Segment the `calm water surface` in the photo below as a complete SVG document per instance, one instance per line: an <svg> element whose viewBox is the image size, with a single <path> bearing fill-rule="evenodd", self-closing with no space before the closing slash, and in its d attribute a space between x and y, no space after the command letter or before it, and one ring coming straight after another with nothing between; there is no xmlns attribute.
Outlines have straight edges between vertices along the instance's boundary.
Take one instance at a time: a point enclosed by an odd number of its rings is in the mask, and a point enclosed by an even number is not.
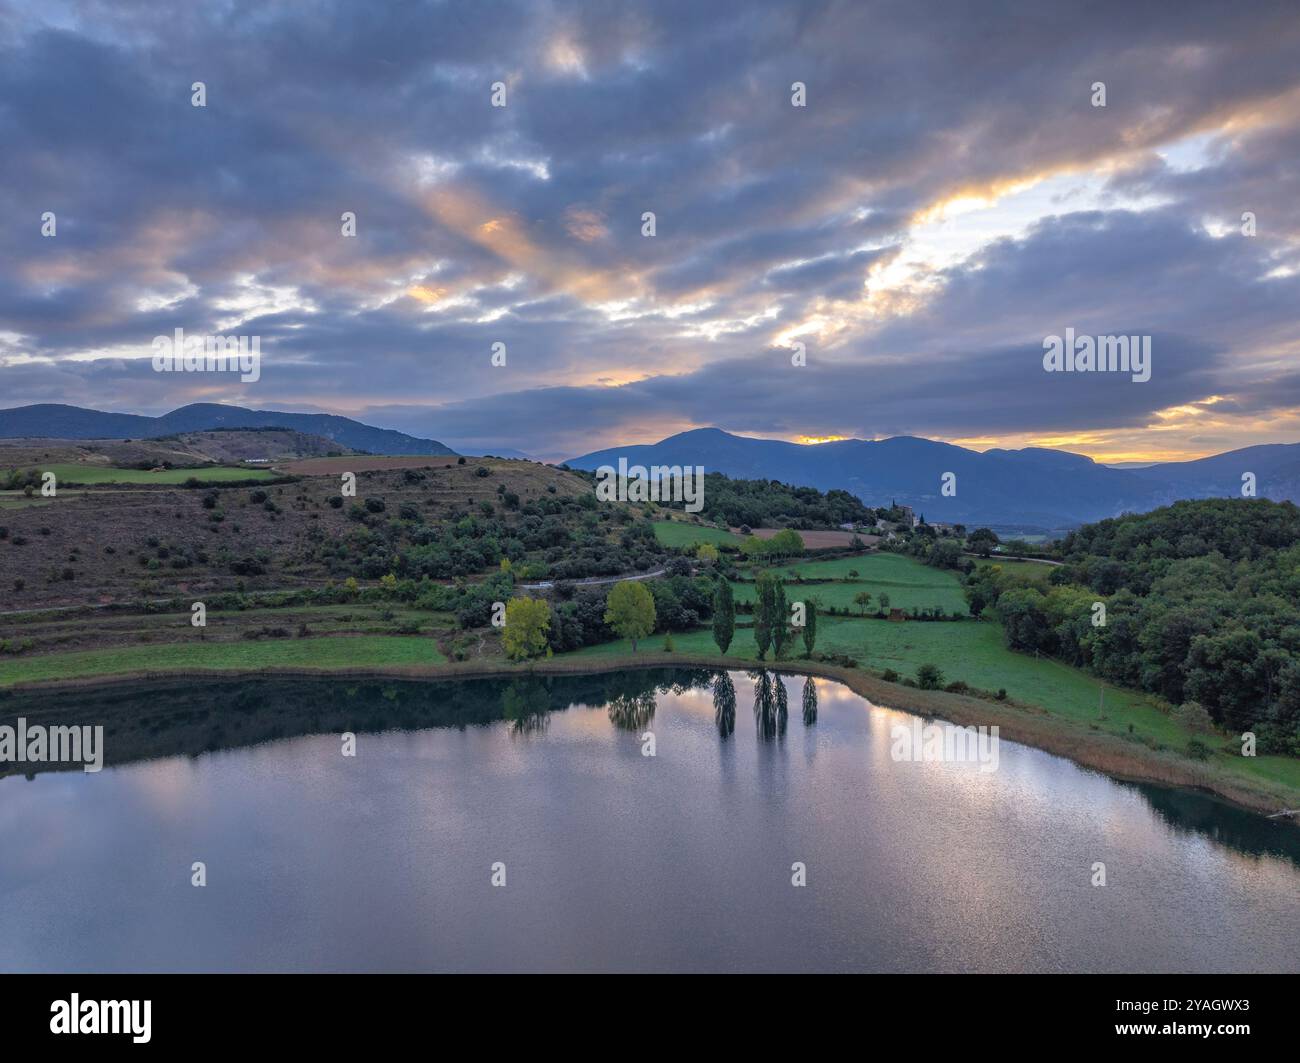
<svg viewBox="0 0 1300 1063"><path fill-rule="evenodd" d="M256 683L179 682L95 692L0 698L0 722L106 723L109 767L97 775L66 771L0 776L0 970L343 970L1300 971L1300 831L1195 794L1118 783L1048 754L1004 741L997 772L981 774L974 765L894 763L889 728L912 719L818 679L815 712L804 713L804 678L784 676L789 714L755 718L755 677L735 672L736 711L718 716L709 671L661 671L549 680L414 682L268 680ZM340 756L342 731L358 733L356 759ZM192 862L206 862L208 886L190 886ZM807 887L791 886L793 862L807 865ZM489 884L494 862L506 864L506 887ZM1092 865L1105 863L1108 886L1092 887ZM657 756L642 756L645 731L653 730Z"/></svg>

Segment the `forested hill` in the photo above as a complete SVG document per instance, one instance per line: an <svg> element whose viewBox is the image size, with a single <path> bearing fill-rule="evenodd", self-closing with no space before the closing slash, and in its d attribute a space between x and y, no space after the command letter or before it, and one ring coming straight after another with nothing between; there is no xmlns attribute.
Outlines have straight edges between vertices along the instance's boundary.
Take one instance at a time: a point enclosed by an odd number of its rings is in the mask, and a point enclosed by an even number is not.
<svg viewBox="0 0 1300 1063"><path fill-rule="evenodd" d="M734 527L787 527L799 529L835 528L844 523L856 522L869 524L875 521L877 512L847 491L834 489L824 492L813 487L797 486L773 480L735 479L722 474L706 472L704 478L703 507L699 514L703 519ZM664 502L665 507L684 510L683 502Z"/></svg>
<svg viewBox="0 0 1300 1063"><path fill-rule="evenodd" d="M1300 509L1290 503L1276 503L1266 500L1216 499L1182 502L1147 513L1106 520L1080 528L1063 539L1061 555L1067 563L1076 567L1081 578L1090 586L1107 593L1124 586L1142 595L1176 562L1218 554L1231 563L1261 558L1300 544Z"/></svg>
<svg viewBox="0 0 1300 1063"><path fill-rule="evenodd" d="M1300 511L1294 504L1255 499L1184 501L1149 513L1107 520L1078 529L1063 542L1063 566L1054 572L1048 593L1001 582L991 573L972 580L972 593L996 604L1013 647L1053 653L1072 663L1089 666L1107 679L1162 695L1190 719L1204 709L1214 722L1236 733L1250 728L1260 735L1261 752L1300 753ZM1093 625L1094 601L1105 604L1105 624Z"/></svg>

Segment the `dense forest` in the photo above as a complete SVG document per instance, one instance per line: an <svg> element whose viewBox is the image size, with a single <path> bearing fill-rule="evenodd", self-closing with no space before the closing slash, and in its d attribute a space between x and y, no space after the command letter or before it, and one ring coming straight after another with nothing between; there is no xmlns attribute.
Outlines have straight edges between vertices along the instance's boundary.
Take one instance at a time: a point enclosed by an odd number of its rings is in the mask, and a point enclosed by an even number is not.
<svg viewBox="0 0 1300 1063"><path fill-rule="evenodd" d="M704 478L703 507L699 514L703 519L733 527L786 527L805 530L831 528L850 522L873 523L877 512L848 491L831 490L824 493L812 487L799 487L772 480L734 479L718 473L706 473ZM671 508L684 509L684 503L664 503Z"/></svg>
<svg viewBox="0 0 1300 1063"><path fill-rule="evenodd" d="M999 568L979 568L968 575L966 593L973 613L992 607L1003 621L1011 647L1052 654L1072 664L1087 667L1108 680L1163 696L1190 722L1202 716L1231 731L1255 731L1261 752L1300 754L1300 508L1263 499L1214 499L1182 502L1145 514L1124 516L1081 527L1061 542L1062 566L1054 571L1048 587L1027 586Z"/></svg>

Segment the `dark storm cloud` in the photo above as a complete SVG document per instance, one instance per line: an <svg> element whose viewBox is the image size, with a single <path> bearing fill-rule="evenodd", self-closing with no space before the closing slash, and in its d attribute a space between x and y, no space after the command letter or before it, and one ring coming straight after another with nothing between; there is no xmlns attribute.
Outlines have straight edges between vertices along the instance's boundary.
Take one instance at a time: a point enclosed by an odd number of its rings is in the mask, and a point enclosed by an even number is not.
<svg viewBox="0 0 1300 1063"><path fill-rule="evenodd" d="M1291 4L1180 4L1176 16L1122 2L1064 11L1040 4L662 3L195 4L125 3L54 8L13 4L0 15L0 402L63 401L123 409L156 409L206 397L275 407L308 404L434 421L421 433L560 456L625 433L712 423L747 432L978 434L1139 425L1156 410L1221 394L1220 410L1256 411L1293 391L1267 386L1295 304L1295 261L1300 23ZM873 269L898 257L917 213L949 197L1106 164L1115 193L1164 203L1157 210L1086 211L1047 221L938 274L920 306L877 320L856 306ZM1065 329L1154 333L1158 371L1148 385L1058 380L1035 372L1042 335ZM140 356L156 334L227 329L263 336L265 372L257 386L153 374ZM773 344L777 331L816 313L840 323L800 371ZM1155 149L1246 115L1189 171L1158 160ZM1201 224L1258 211L1257 240L1211 239ZM488 107L489 84L508 82L509 106ZM43 210L58 212L58 238L39 236ZM1087 105L1092 81L1107 82L1108 107ZM358 237L340 238L339 214L357 212ZM808 108L790 107L791 82L807 83ZM191 82L207 83L208 107L190 107ZM511 351L505 370L487 360L497 340ZM639 232L645 210L658 216L653 240Z"/></svg>

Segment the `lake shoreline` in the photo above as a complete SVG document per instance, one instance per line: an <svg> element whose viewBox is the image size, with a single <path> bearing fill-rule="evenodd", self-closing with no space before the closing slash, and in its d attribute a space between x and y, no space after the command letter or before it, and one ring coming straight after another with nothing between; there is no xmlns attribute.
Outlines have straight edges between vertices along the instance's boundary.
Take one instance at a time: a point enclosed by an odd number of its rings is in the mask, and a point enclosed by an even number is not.
<svg viewBox="0 0 1300 1063"><path fill-rule="evenodd" d="M1208 793L1254 813L1269 814L1300 804L1300 799L1288 789L1224 778L1209 766L1168 751L1158 751L1114 735L1088 731L1038 708L942 691L928 691L889 682L849 667L795 659L761 664L769 671L809 675L838 682L874 704L967 726L998 726L1004 739L1043 750L1122 781L1151 783ZM0 708L10 698L29 692L105 688L178 677L247 679L269 676L289 678L389 678L446 680L532 675L601 674L610 672L682 666L748 671L760 666L754 660L718 655L647 652L600 658L538 660L521 664L460 662L431 665L382 665L336 668L279 666L251 669L147 669L106 675L22 682L0 691ZM1285 821L1300 827L1300 817L1287 817Z"/></svg>

